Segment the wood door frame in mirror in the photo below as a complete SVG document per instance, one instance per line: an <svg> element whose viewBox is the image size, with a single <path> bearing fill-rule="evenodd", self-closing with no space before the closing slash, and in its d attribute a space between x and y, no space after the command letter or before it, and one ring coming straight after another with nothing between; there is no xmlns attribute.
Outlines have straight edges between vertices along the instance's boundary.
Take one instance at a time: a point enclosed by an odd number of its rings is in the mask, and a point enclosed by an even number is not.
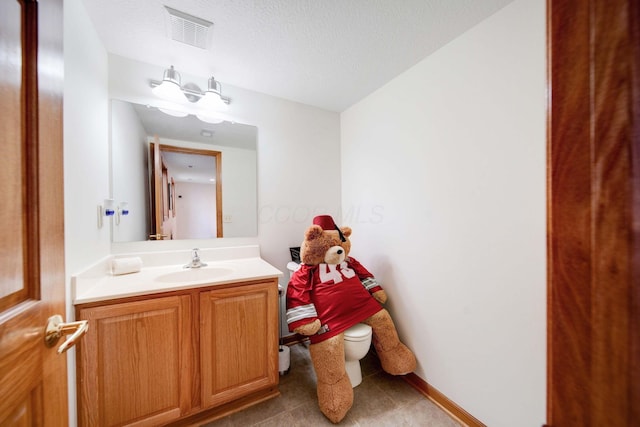
<svg viewBox="0 0 640 427"><path fill-rule="evenodd" d="M170 145L160 144L158 149L161 153L166 151L186 154L190 154L210 156L215 158L216 172L215 178L216 196L216 237L221 238L223 237L222 194L221 166L222 160L222 152L214 150L198 149L174 146Z"/></svg>

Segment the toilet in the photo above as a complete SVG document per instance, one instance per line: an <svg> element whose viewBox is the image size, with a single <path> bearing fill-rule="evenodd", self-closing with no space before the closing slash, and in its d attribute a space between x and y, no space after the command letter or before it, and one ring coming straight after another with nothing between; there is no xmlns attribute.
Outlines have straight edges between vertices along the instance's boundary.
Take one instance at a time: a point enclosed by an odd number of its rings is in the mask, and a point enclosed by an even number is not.
<svg viewBox="0 0 640 427"><path fill-rule="evenodd" d="M372 337L372 328L368 325L362 323L358 323L345 331L344 336L345 366L346 370L353 388L361 383L362 379L360 360L367 355L370 348Z"/></svg>
<svg viewBox="0 0 640 427"><path fill-rule="evenodd" d="M372 328L368 325L362 323L358 323L345 331L344 336L345 366L346 370L353 388L361 383L362 379L360 360L367 355L370 348L372 337ZM293 261L288 263L287 267L290 275L297 270L299 264Z"/></svg>

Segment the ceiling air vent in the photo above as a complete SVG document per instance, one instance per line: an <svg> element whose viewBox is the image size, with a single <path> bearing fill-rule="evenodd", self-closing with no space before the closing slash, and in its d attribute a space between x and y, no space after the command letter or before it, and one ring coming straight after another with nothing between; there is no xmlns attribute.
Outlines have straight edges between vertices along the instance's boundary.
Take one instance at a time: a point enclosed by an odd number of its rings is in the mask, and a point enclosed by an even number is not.
<svg viewBox="0 0 640 427"><path fill-rule="evenodd" d="M208 36L208 32L213 23L205 20L165 6L168 19L167 24L168 35L171 39L203 49L207 49Z"/></svg>

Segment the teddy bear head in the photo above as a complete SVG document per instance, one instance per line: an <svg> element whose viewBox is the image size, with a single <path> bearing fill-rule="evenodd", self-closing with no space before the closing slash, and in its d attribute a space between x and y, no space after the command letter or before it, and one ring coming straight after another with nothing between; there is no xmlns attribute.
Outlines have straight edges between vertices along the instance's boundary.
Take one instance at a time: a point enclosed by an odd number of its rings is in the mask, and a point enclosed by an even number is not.
<svg viewBox="0 0 640 427"><path fill-rule="evenodd" d="M317 265L322 263L333 264L340 264L347 256L351 248L351 244L349 237L352 231L350 227L346 227L338 228L330 215L322 215L314 218L313 225L309 227L305 233L305 238L301 246L301 260L304 264L311 265Z"/></svg>

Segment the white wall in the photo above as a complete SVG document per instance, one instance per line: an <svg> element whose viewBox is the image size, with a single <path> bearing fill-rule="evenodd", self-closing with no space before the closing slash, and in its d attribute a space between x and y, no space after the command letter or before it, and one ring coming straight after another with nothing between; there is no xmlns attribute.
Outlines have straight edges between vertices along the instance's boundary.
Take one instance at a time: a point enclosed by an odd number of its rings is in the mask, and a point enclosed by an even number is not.
<svg viewBox="0 0 640 427"><path fill-rule="evenodd" d="M64 54L65 68L64 113L65 242L67 273L73 273L104 256L110 252L110 229L108 225L98 230L97 223L97 206L109 197L109 140L107 76L107 54L92 27L80 0L72 0L64 4Z"/></svg>
<svg viewBox="0 0 640 427"><path fill-rule="evenodd" d="M492 427L539 426L545 422L546 335L545 168L545 2L541 0L517 0L401 75L342 114L342 188L343 224L353 226L352 254L380 278L389 295L389 307L404 341L414 350L419 361L417 374L481 421Z"/></svg>
<svg viewBox="0 0 640 427"><path fill-rule="evenodd" d="M110 253L110 229L108 225L98 230L97 223L97 206L109 197L108 103L107 82L107 55L93 28L80 0L66 0L64 4L64 65L65 69L63 129L64 145L64 195L65 217L65 259L67 295L67 318L72 319L74 315L70 293L70 275ZM68 352L69 398L70 425L76 425L75 366L75 353L73 349Z"/></svg>
<svg viewBox="0 0 640 427"><path fill-rule="evenodd" d="M150 209L146 202L149 194L147 134L131 104L118 102L112 102L111 107L111 130L111 163L119 166L114 171L111 184L111 196L117 195L116 203L128 202L130 214L122 217L118 223L114 220L112 225L113 241L131 241L146 240L150 229Z"/></svg>

